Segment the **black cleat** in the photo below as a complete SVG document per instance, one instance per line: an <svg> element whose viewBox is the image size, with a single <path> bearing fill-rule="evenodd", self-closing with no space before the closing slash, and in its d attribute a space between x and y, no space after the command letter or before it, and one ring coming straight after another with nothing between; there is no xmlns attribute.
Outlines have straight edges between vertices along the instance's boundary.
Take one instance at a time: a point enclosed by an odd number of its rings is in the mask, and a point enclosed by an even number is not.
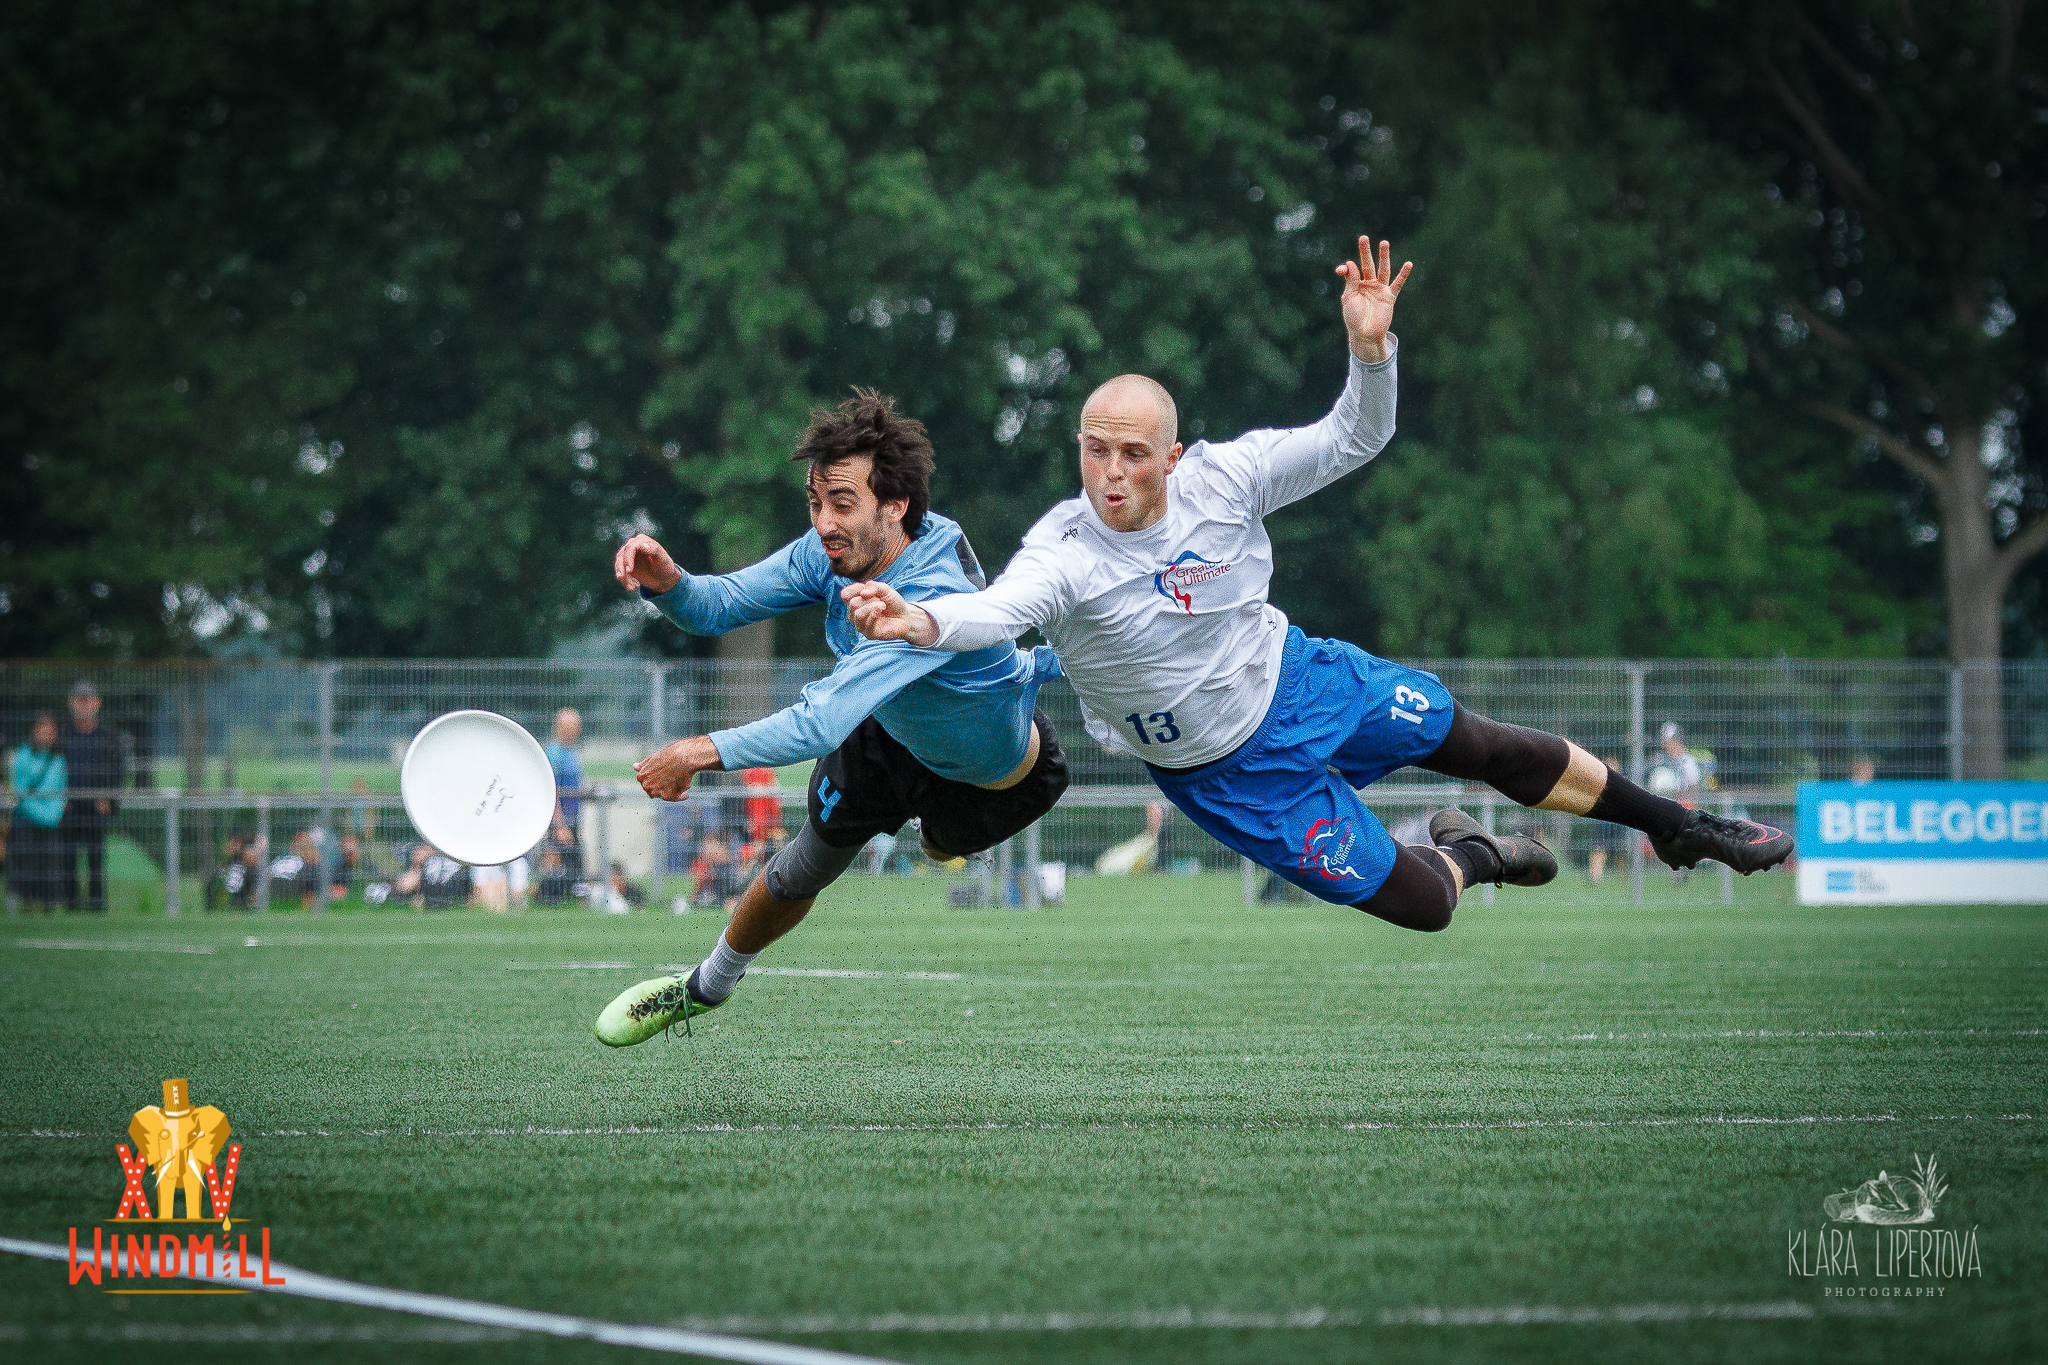
<svg viewBox="0 0 2048 1365"><path fill-rule="evenodd" d="M1673 869L1688 869L1707 859L1718 861L1745 875L1777 866L1795 850L1793 836L1779 829L1752 821L1721 816L1701 809L1690 809L1679 831L1668 839L1651 838L1651 845L1660 859Z"/></svg>
<svg viewBox="0 0 2048 1365"><path fill-rule="evenodd" d="M1532 887L1544 885L1557 877L1558 865L1550 850L1537 838L1519 835L1498 836L1489 833L1461 810L1443 808L1430 816L1429 829L1432 843L1448 845L1467 840L1478 841L1494 852L1502 870L1494 884Z"/></svg>

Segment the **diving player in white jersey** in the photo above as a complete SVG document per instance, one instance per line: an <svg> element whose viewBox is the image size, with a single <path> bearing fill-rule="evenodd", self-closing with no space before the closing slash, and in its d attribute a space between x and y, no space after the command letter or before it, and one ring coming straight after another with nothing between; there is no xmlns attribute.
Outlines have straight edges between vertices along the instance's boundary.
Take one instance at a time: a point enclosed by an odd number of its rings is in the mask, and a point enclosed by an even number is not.
<svg viewBox="0 0 2048 1365"><path fill-rule="evenodd" d="M1555 877L1556 860L1535 838L1491 835L1457 810L1436 811L1429 824L1434 846L1398 847L1354 791L1407 764L1491 785L1516 802L1640 828L1674 868L1714 857L1747 874L1783 861L1792 843L1780 830L1691 809L1643 790L1570 741L1458 708L1440 680L1338 641L1308 638L1266 601L1273 556L1262 518L1372 460L1394 436L1397 342L1388 329L1411 264L1392 274L1388 244L1359 239L1359 260L1337 266L1351 354L1347 383L1332 412L1311 427L1262 431L1181 452L1172 397L1145 376L1121 375L1099 387L1084 406L1079 440L1083 496L1059 504L1034 526L1006 570L986 591L907 602L884 583L854 583L843 590L853 625L869 637L953 650L977 649L1040 628L1076 689L1093 738L1145 761L1159 789L1208 834L1313 894L1418 930L1445 928L1463 888L1477 882L1537 886Z"/></svg>

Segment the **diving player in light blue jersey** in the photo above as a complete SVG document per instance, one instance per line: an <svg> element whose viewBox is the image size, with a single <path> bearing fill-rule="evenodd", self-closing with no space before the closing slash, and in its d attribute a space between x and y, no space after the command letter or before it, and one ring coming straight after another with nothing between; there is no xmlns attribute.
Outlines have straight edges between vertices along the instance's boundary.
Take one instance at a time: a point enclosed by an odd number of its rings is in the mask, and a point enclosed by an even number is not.
<svg viewBox="0 0 2048 1365"><path fill-rule="evenodd" d="M1066 765L1050 722L1033 706L1038 687L1059 670L1051 650L1021 651L1007 639L984 649L956 652L864 639L850 625L840 590L864 579L886 582L908 601L981 590L986 579L959 525L927 509L932 452L921 424L896 413L890 400L866 390L832 410L815 412L793 458L810 462L807 489L813 531L745 570L717 577L686 575L652 537L636 534L615 556L615 576L689 634L716 635L818 602L827 605L826 637L837 661L830 675L806 686L798 702L760 721L677 741L635 765L642 789L663 800L683 800L697 771L779 766L815 758L805 826L749 884L716 948L692 973L645 981L618 996L599 1018L596 1036L611 1046L630 1046L723 1002L758 952L794 927L871 838L919 818L925 853L941 860L978 853L1018 833L1050 809L1067 786Z"/></svg>

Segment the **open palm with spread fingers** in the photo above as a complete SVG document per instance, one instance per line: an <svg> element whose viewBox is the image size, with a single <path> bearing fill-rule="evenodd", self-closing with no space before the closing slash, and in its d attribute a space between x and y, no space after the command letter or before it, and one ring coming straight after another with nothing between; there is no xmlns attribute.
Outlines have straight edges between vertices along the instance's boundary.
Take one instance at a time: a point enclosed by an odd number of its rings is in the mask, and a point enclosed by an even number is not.
<svg viewBox="0 0 2048 1365"><path fill-rule="evenodd" d="M1374 364L1386 357L1384 339L1391 325L1395 303L1412 270L1412 262L1403 262L1397 275L1391 271L1390 244L1383 238L1378 245L1378 259L1375 267L1370 236L1358 238L1359 262L1344 261L1334 271L1346 281L1341 298L1342 312L1353 352L1363 361Z"/></svg>

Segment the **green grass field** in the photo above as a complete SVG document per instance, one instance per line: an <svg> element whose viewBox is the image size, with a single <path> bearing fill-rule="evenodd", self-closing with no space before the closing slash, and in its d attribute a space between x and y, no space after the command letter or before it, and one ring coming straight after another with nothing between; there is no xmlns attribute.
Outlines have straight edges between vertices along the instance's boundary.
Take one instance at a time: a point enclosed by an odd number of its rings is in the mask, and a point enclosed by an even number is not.
<svg viewBox="0 0 2048 1365"><path fill-rule="evenodd" d="M697 1034L614 1054L590 1039L589 1021L618 988L708 948L718 916L449 913L13 919L0 934L0 1013L5 1025L0 1235L50 1242L111 1215L122 1183L112 1147L169 1075L227 1113L245 1147L235 1215L271 1227L280 1261L355 1280L619 1321L694 1324L902 1361L1971 1360L2040 1358L2046 1350L2048 922L2039 908L1800 909L1784 877L1739 884L1738 903L1625 904L1625 885L1594 899L1580 880L1465 905L1449 933L1421 937L1321 905L1240 906L1234 877L1077 882L1069 906L1037 912L944 909L942 884L850 880L759 965L867 975L756 975ZM100 1360L123 1341L156 1360L618 1360L625 1349L488 1331L274 1295L128 1298L66 1284L63 1266L0 1255L0 1340L38 1360ZM1867 1251L1854 1280L1789 1275L1787 1234L1823 1225L1822 1198L1914 1160L1935 1153L1951 1182L1934 1227L1978 1230L1980 1277L1879 1280ZM1827 1298L1836 1284L1943 1289L1941 1298Z"/></svg>

